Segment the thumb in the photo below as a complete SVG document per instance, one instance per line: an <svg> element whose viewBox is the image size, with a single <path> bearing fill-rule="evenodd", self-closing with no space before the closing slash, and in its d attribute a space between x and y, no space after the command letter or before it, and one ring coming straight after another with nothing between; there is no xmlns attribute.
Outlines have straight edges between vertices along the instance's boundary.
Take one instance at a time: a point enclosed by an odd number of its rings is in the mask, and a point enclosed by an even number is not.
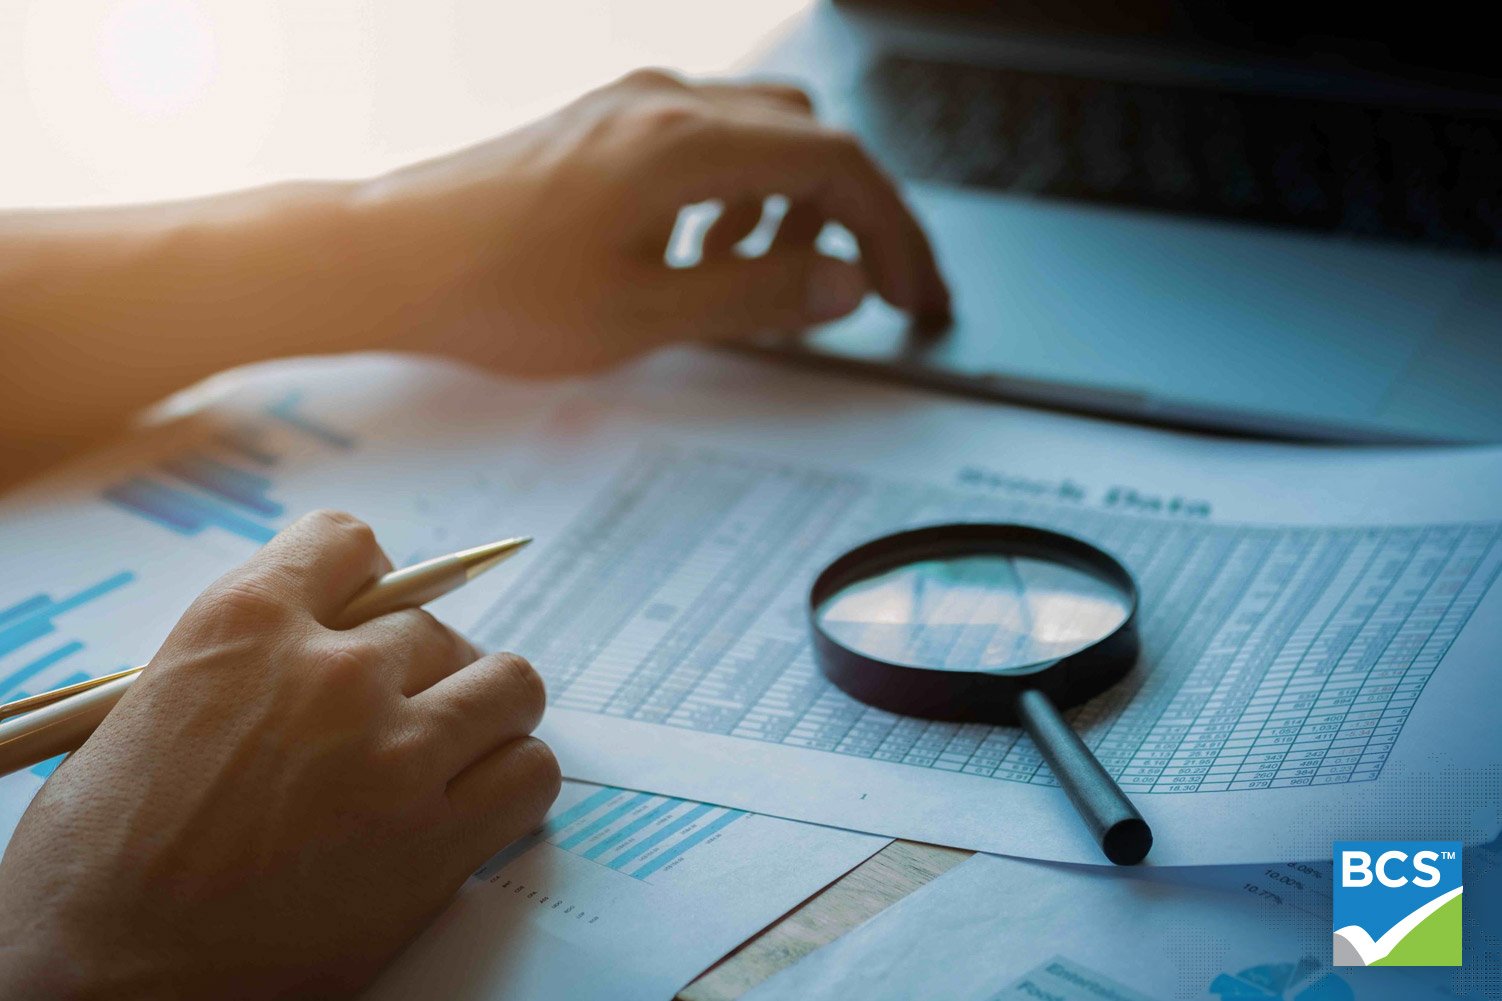
<svg viewBox="0 0 1502 1001"><path fill-rule="evenodd" d="M799 329L845 316L856 308L870 288L864 273L858 266L811 251L774 251L755 258L723 258L669 273L665 280L672 303L670 333L677 340L729 340L748 337L764 331Z"/></svg>

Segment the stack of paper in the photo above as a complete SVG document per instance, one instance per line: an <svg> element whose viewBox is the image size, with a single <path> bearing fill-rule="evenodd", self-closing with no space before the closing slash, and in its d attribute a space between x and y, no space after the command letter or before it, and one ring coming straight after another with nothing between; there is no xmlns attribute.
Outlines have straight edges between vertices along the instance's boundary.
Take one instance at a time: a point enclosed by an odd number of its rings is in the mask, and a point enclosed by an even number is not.
<svg viewBox="0 0 1502 1001"><path fill-rule="evenodd" d="M1305 881L1325 879L1325 863L1181 870L1169 879L1125 870L1098 870L977 855L746 995L746 1001L798 998L802 1001L904 1001L915 998L943 998L947 1001L1160 1001L1177 998L1230 1001L1438 1001L1470 986L1486 989L1482 964L1495 963L1496 938L1484 939L1481 927L1502 928L1502 859L1489 849L1477 848L1465 877L1478 904L1468 961L1475 975L1451 968L1332 969L1329 961L1329 889L1303 885ZM1272 883L1278 892L1254 892Z"/></svg>
<svg viewBox="0 0 1502 1001"><path fill-rule="evenodd" d="M572 1001L662 1001L752 935L880 849L887 839L759 816L736 810L620 789L567 783L543 830L511 846L478 871L448 910L411 946L368 994L371 999L568 999Z"/></svg>
<svg viewBox="0 0 1502 1001"><path fill-rule="evenodd" d="M851 546L894 529L954 520L1022 521L1082 536L1117 554L1140 581L1144 654L1130 679L1074 713L1073 722L1155 829L1154 864L1198 864L1325 857L1335 837L1492 840L1502 828L1502 801L1488 777L1502 768L1492 709L1502 695L1493 652L1502 646L1502 450L1344 450L1209 440L883 389L745 362L673 356L594 385L560 408L529 444L536 456L503 506L539 536L527 570L473 620L473 636L531 657L549 679L551 708L543 729L571 776L717 801L764 813L997 853L1095 864L1102 858L1028 739L1016 728L928 722L865 708L822 679L811 653L806 615L807 588L823 565Z"/></svg>
<svg viewBox="0 0 1502 1001"><path fill-rule="evenodd" d="M317 506L349 509L369 521L398 565L529 529L494 505L512 491L505 457L559 388L505 384L441 364L365 358L269 365L204 388L128 440L7 498L0 508L0 698L15 698L148 660L184 608L214 577L247 558L282 525ZM543 831L506 849L471 879L449 910L372 989L375 997L650 999L669 997L724 954L887 844L886 838L759 816L743 811L620 789L567 783ZM0 780L0 819L5 837L57 761ZM438 614L454 620L458 601L493 602L496 582L490 577L435 604ZM505 572L526 573L524 556Z"/></svg>
<svg viewBox="0 0 1502 1001"><path fill-rule="evenodd" d="M682 352L594 380L548 387L498 381L448 365L374 358L274 365L211 387L160 425L0 503L0 697L11 698L146 660L192 595L305 509L339 506L371 520L397 564L513 533L539 539L503 573L445 598L436 610L482 642L529 656L548 680L551 704L543 730L569 777L605 787L570 786L544 831L492 861L377 988L378 996L410 996L419 982L464 996L662 996L895 835L1036 859L1098 864L1100 856L1027 737L1012 728L925 722L864 708L823 680L809 652L805 603L812 576L843 549L894 529L951 520L1022 521L1080 535L1117 554L1141 583L1144 657L1126 682L1072 714L1074 724L1155 828L1154 867L1328 858L1333 839L1440 838L1479 845L1502 829L1493 708L1502 694L1493 654L1502 644L1502 450L1337 450L1203 439L875 387L728 357ZM881 920L896 928L876 949L917 976L940 958L928 996L1137 998L1175 994L1344 1000L1318 956L1222 889L1185 885L1184 870L1158 868L1153 878L991 859L975 862ZM765 989L791 997L853 975L865 961L803 967ZM48 770L0 780L7 831ZM999 916L986 935L921 908L979 916L989 902ZM1134 957L1132 928L1165 929Z"/></svg>

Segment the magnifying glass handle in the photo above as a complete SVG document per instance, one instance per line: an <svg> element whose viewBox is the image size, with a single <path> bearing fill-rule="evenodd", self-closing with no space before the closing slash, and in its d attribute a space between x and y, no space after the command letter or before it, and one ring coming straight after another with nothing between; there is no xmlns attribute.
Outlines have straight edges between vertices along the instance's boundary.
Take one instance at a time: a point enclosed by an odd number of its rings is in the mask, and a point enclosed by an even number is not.
<svg viewBox="0 0 1502 1001"><path fill-rule="evenodd" d="M1038 690L1025 690L1018 696L1017 709L1024 726L1108 859L1117 865L1134 865L1144 859L1152 845L1151 830L1138 811L1047 697Z"/></svg>

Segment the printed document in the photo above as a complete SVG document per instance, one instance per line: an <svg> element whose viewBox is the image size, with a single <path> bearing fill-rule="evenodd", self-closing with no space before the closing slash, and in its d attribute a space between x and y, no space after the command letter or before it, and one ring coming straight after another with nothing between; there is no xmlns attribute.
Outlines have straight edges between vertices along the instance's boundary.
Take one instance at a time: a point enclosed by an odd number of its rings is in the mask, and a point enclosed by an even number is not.
<svg viewBox="0 0 1502 1001"><path fill-rule="evenodd" d="M884 846L887 839L749 814L742 811L621 789L567 783L542 830L502 851L475 874L451 905L391 966L366 996L373 1001L434 997L462 1001L505 998L509 1001L660 1001L673 995L708 966Z"/></svg>
<svg viewBox="0 0 1502 1001"><path fill-rule="evenodd" d="M175 402L157 425L7 497L0 507L0 698L14 698L146 661L197 593L302 513L320 506L351 510L370 522L398 566L531 529L495 503L514 492L505 455L548 410L557 387L500 381L443 364L370 357L297 361L243 371ZM651 999L669 997L713 962L881 848L888 839L622 788L567 783L544 830L509 847L479 871L437 923L400 958L373 990L376 997ZM0 779L0 844L58 761ZM505 577L525 574L525 552L499 570L430 606L448 621L458 621L462 601L493 604Z"/></svg>
<svg viewBox="0 0 1502 1001"><path fill-rule="evenodd" d="M176 400L157 422L125 440L7 495L0 505L0 700L11 700L147 662L197 594L223 572L245 561L278 530L314 507L351 510L370 522L396 566L528 531L501 511L490 521L474 513L507 489L494 443L516 436L539 413L550 389L521 383L505 385L446 365L372 356L279 363L233 373ZM0 844L7 840L19 816L59 759L0 779ZM493 600L501 576L516 573L522 557L470 587L470 600ZM454 595L431 606L441 617ZM455 384L469 388L461 401L452 395Z"/></svg>
<svg viewBox="0 0 1502 1001"><path fill-rule="evenodd" d="M571 777L717 802L773 815L1006 854L1093 863L1101 857L1027 736L1014 727L929 722L865 708L822 678L808 643L807 589L820 567L850 547L892 530L951 521L1026 522L1081 536L1116 554L1140 581L1143 657L1127 681L1072 713L1073 723L1155 828L1154 864L1272 861L1328 855L1331 837L1492 839L1502 823L1495 777L1502 760L1493 711L1502 693L1494 652L1502 646L1502 450L1342 450L1207 439L886 389L737 359L675 355L591 384L541 427L499 508L539 537L528 566L470 626L482 646L519 650L546 675L552 704L542 730Z"/></svg>
<svg viewBox="0 0 1502 1001"><path fill-rule="evenodd" d="M1161 1001L1172 998L1220 1001L1437 1001L1494 983L1497 906L1465 918L1469 950L1463 967L1403 968L1331 968L1329 910L1328 862L1260 867L1208 867L1166 871L1085 868L977 855L746 994L745 1001L797 998L801 1001L899 1001L919 997L966 1001ZM1467 851L1467 881L1490 901L1502 898L1497 854L1485 847Z"/></svg>
<svg viewBox="0 0 1502 1001"><path fill-rule="evenodd" d="M1156 865L1323 858L1331 838L1492 840L1502 826L1495 777L1502 762L1494 715L1502 690L1494 652L1502 647L1502 451L1491 449L1340 450L1205 439L875 386L718 354L679 351L592 380L554 386L497 380L456 366L376 358L307 361L270 366L202 390L202 406L0 502L0 697L13 698L146 661L196 593L308 508L339 506L371 520L396 564L522 532L539 540L499 572L440 601L434 609L487 647L516 649L547 677L551 703L542 731L572 778L814 823L1038 858L1097 863L1101 857L1028 739L1014 728L936 723L866 709L825 682L810 654L805 599L814 573L846 548L893 529L953 520L1025 521L1080 535L1119 555L1142 584L1143 657L1124 683L1071 713L1074 724L1154 826ZM6 832L54 762L0 781L0 829Z"/></svg>

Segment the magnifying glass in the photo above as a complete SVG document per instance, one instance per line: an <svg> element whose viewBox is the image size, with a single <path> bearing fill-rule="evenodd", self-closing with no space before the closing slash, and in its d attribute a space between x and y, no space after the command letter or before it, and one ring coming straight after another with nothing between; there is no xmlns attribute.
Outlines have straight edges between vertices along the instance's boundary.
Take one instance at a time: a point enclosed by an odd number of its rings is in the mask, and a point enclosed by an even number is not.
<svg viewBox="0 0 1502 1001"><path fill-rule="evenodd" d="M1150 827L1059 712L1101 694L1133 667L1140 647L1136 629L1137 587L1129 572L1111 556L1080 539L1038 528L1012 524L947 524L906 531L876 539L846 553L825 568L812 586L809 603L817 660L829 680L858 700L890 712L938 719L1024 726L1108 859L1124 866L1142 861L1153 843Z"/></svg>

